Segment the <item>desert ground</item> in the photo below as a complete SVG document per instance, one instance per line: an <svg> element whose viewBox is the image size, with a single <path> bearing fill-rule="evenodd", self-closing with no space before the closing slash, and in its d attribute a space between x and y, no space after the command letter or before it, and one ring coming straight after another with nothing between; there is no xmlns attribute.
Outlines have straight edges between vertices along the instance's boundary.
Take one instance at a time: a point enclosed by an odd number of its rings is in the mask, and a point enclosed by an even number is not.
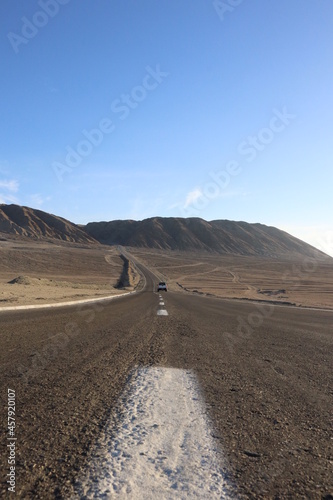
<svg viewBox="0 0 333 500"><path fill-rule="evenodd" d="M321 261L310 259L275 259L252 257L209 254L204 252L198 253L190 253L160 250L130 248L131 253L141 262L149 266L162 279L167 281L170 290L209 295L224 298L260 301L307 307L333 308L333 260L329 259Z"/></svg>
<svg viewBox="0 0 333 500"><path fill-rule="evenodd" d="M130 252L141 262L151 268L161 280L167 281L170 290L187 293L209 295L224 298L277 303L307 307L333 308L333 260L319 261L308 259L275 259L211 254L204 252L194 253L147 249L129 248ZM134 269L130 281L121 287L116 287L123 272L124 264L118 247L99 245L89 245L35 241L14 240L0 241L1 266L0 271L0 307L61 302L112 295L132 290L139 281L139 277Z"/></svg>
<svg viewBox="0 0 333 500"><path fill-rule="evenodd" d="M291 499L331 499L333 495L331 429L332 385L332 312L297 307L264 305L249 301L228 300L183 291L158 294L156 288L160 275L137 263L145 276L145 287L142 291L95 306L4 312L0 313L0 368L1 394L6 395L8 387L16 393L16 494L18 498L88 498L174 498ZM0 437L1 454L7 456L6 433ZM6 494L7 485L3 476L0 493ZM5 399L0 413L5 422Z"/></svg>
<svg viewBox="0 0 333 500"><path fill-rule="evenodd" d="M119 280L123 274L124 263L118 250L114 247L107 247L96 245L86 245L37 241L33 242L14 240L0 241L0 308L11 306L31 305L78 300L108 296L132 290L139 280L139 276L134 273L129 282L119 287Z"/></svg>

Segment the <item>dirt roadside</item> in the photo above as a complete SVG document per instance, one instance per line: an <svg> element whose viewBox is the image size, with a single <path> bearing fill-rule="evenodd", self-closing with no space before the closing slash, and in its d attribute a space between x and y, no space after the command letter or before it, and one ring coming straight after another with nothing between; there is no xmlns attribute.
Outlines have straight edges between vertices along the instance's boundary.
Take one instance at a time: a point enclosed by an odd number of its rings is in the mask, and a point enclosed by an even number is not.
<svg viewBox="0 0 333 500"><path fill-rule="evenodd" d="M1 260L0 283L0 309L9 306L38 305L110 296L129 291L134 290L139 281L139 277L135 270L125 262L121 254L116 247L92 246L83 246L71 244L54 244L42 242L27 242L7 241L1 242L0 251ZM121 283L121 276L125 276L129 271L130 275L126 282Z"/></svg>

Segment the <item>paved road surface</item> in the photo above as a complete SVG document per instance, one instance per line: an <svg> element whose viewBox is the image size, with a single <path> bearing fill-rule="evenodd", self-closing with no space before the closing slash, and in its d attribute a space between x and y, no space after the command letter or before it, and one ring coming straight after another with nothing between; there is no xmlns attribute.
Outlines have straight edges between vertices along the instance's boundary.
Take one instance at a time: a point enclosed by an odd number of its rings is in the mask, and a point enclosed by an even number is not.
<svg viewBox="0 0 333 500"><path fill-rule="evenodd" d="M8 387L16 391L16 493L16 498L71 498L73 480L89 463L90 452L117 403L130 374L135 367L169 367L193 371L199 381L207 413L213 424L212 437L228 463L227 480L238 488L234 498L333 498L332 437L332 377L333 313L329 312L266 306L169 292L164 294L164 306L155 292L156 277L142 266L148 283L145 291L107 303L76 307L0 314L1 421L3 425L1 440L2 470L7 473L6 423L5 404ZM2 473L1 498L6 496L6 479ZM169 315L156 314L163 308Z"/></svg>

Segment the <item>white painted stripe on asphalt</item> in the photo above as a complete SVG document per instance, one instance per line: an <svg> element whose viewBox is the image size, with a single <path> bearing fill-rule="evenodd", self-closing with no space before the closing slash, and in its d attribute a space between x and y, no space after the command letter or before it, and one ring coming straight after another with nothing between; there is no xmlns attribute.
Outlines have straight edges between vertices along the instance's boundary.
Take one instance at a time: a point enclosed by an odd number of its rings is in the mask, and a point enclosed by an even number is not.
<svg viewBox="0 0 333 500"><path fill-rule="evenodd" d="M162 300L161 302L160 300L159 305L163 305L164 307L165 304Z"/></svg>
<svg viewBox="0 0 333 500"><path fill-rule="evenodd" d="M156 500L195 498L206 499L221 499L230 498L230 489L221 468L227 465L212 436L212 429L207 417L195 375L190 370L156 367L136 369L121 398L116 415L104 431L93 453L89 466L76 485L74 499L114 498Z"/></svg>
<svg viewBox="0 0 333 500"><path fill-rule="evenodd" d="M25 310L30 309L53 308L71 305L77 305L85 303L91 303L109 300L119 297L126 296L130 294L137 293L134 291L132 292L127 292L127 293L108 296L91 299L85 299L74 301L54 303L44 304L33 305L15 306L8 306L0 308L0 314L2 311Z"/></svg>
<svg viewBox="0 0 333 500"><path fill-rule="evenodd" d="M168 314L168 312L164 309L160 309L157 311L157 315L162 315L167 316Z"/></svg>

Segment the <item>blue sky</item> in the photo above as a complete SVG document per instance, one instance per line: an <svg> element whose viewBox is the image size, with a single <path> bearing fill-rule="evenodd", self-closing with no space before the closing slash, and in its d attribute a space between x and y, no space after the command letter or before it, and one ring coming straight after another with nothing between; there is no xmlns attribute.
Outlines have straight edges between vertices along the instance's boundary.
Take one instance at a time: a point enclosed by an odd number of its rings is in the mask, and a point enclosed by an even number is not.
<svg viewBox="0 0 333 500"><path fill-rule="evenodd" d="M23 204L62 216L76 223L129 218L138 219L154 216L197 216L208 220L225 219L259 222L284 229L333 255L332 136L333 85L332 42L333 4L331 0L281 0L274 2L262 0L99 0L3 0L0 4L2 69L0 79L1 101L0 202Z"/></svg>

